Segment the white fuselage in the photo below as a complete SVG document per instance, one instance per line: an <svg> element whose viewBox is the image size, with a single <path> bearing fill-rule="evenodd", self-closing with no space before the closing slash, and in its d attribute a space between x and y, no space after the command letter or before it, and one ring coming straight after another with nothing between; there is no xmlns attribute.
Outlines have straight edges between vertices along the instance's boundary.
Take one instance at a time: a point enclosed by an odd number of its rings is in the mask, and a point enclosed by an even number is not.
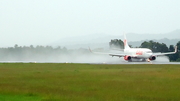
<svg viewBox="0 0 180 101"><path fill-rule="evenodd" d="M124 53L132 57L133 58L145 58L143 59L148 58L152 56L152 51L150 49L144 48L130 48L128 49L124 49Z"/></svg>

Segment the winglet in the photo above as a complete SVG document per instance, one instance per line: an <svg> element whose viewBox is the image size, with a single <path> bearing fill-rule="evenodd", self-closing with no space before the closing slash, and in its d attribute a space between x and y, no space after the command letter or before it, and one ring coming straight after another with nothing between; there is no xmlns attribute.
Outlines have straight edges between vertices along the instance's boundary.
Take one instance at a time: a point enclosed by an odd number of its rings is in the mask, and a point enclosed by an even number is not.
<svg viewBox="0 0 180 101"><path fill-rule="evenodd" d="M90 52L93 53L91 49L89 48L91 47L88 47Z"/></svg>
<svg viewBox="0 0 180 101"><path fill-rule="evenodd" d="M178 52L177 51L177 46L175 46L175 52L174 53Z"/></svg>

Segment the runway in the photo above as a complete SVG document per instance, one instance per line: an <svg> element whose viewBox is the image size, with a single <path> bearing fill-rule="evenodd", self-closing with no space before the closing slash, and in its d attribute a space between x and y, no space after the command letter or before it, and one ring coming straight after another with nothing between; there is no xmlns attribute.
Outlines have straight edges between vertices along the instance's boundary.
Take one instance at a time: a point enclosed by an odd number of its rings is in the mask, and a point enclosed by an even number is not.
<svg viewBox="0 0 180 101"><path fill-rule="evenodd" d="M180 64L180 62L160 62L156 61L148 62L132 62L122 61L124 62L120 61L122 62L89 62L85 63L87 62L83 62L81 63L83 64ZM53 61L55 62L51 61L0 61L0 63L80 63L82 62L77 62L59 62L55 61L57 62Z"/></svg>
<svg viewBox="0 0 180 101"><path fill-rule="evenodd" d="M15 61L14 60L8 61L0 61L0 63L72 63L93 64L180 64L180 62L169 62L169 59L166 57L158 57L155 61L147 62L128 62L124 60L124 58L113 57L105 56L81 56L77 57L65 57L58 59L53 59L55 58L46 60L44 59L37 60L31 59L33 60Z"/></svg>

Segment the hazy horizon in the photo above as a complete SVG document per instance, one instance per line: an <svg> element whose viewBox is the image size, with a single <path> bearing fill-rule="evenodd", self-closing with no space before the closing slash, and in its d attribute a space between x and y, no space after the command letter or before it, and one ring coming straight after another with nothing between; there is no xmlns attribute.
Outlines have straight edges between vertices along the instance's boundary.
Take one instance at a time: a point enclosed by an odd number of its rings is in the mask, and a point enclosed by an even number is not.
<svg viewBox="0 0 180 101"><path fill-rule="evenodd" d="M0 17L1 21L0 26L0 35L1 33L0 42L0 47L9 46L14 46L14 44L25 45L47 45L61 39L66 37L81 36L102 34L107 35L118 35L124 32L128 33L149 34L159 34L168 33L180 29L180 6L179 8L180 2L179 0L151 0L147 1L143 0L112 0L114 1L106 0L87 0L83 1L79 0L32 0L0 0Z"/></svg>

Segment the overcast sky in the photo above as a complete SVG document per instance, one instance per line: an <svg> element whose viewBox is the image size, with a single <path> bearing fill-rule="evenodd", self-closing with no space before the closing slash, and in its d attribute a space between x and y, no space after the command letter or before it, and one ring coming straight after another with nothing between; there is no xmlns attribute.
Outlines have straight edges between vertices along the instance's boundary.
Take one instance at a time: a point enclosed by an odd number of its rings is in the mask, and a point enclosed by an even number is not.
<svg viewBox="0 0 180 101"><path fill-rule="evenodd" d="M25 45L31 45L29 44L38 45L36 44L44 45L60 39L66 37L73 36L103 34L110 34L117 35L122 34L125 30L126 34L131 32L140 34L151 33L156 34L161 33L167 33L175 30L180 28L180 0L0 0L0 46L13 46L14 44Z"/></svg>

